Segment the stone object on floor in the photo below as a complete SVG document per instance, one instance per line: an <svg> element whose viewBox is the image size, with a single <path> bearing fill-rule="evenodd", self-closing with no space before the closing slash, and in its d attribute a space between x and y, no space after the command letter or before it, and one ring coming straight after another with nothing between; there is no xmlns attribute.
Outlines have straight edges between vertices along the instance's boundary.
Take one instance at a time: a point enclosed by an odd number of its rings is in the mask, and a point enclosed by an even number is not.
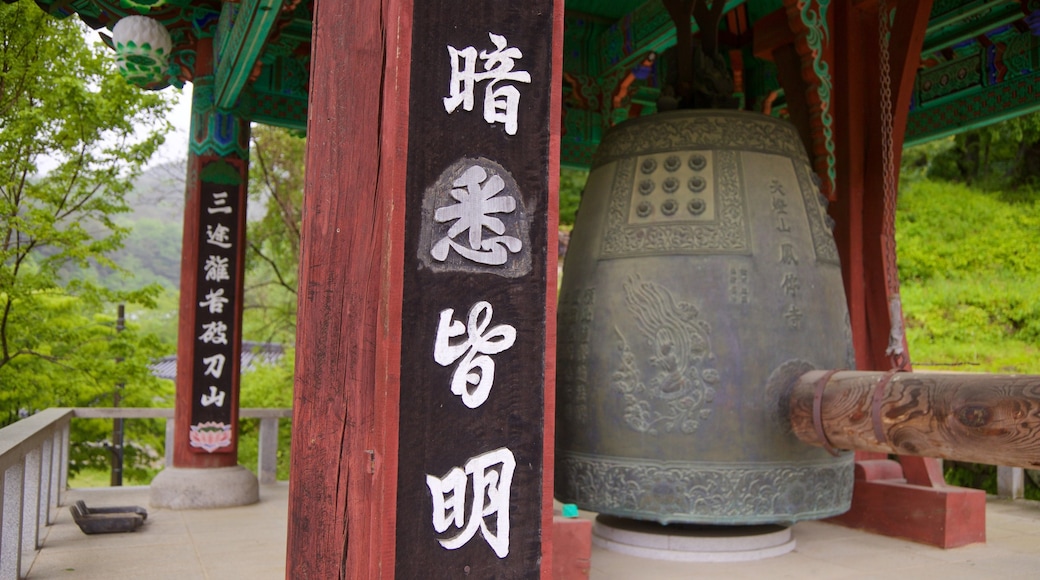
<svg viewBox="0 0 1040 580"><path fill-rule="evenodd" d="M110 513L92 513L83 511L80 506L81 502L77 502L69 507L73 519L79 528L86 534L116 533L136 531L144 522L144 516L134 511Z"/></svg>

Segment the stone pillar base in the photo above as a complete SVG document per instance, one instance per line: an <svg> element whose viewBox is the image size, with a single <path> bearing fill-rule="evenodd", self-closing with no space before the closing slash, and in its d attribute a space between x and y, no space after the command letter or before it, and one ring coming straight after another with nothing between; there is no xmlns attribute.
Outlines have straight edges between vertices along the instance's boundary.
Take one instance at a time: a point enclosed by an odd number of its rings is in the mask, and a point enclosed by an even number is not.
<svg viewBox="0 0 1040 580"><path fill-rule="evenodd" d="M180 509L205 509L229 507L251 504L259 501L259 485L256 476L249 470L241 466L214 468L185 468L167 467L154 478L150 486L150 506L157 508Z"/></svg>

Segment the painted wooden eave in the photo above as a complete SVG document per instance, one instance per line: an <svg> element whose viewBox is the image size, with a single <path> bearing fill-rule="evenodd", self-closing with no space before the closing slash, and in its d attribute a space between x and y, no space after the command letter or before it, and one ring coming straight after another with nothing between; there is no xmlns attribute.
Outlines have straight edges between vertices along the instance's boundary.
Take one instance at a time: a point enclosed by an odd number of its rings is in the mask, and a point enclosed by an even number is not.
<svg viewBox="0 0 1040 580"><path fill-rule="evenodd" d="M221 21L217 37L217 50L214 101L217 108L223 110L229 110L234 108L241 92L253 71L259 56L281 11L283 0L243 0L240 4L226 3L222 7Z"/></svg>

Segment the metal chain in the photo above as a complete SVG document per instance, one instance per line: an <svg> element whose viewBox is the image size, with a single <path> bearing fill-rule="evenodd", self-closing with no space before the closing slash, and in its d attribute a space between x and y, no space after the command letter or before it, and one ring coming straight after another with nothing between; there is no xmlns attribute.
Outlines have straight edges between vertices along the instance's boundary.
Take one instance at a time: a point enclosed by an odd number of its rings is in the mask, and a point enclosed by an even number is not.
<svg viewBox="0 0 1040 580"><path fill-rule="evenodd" d="M890 55L890 45L891 37L890 22L891 14L885 0L880 0L878 8L879 20L880 70L880 97L884 215L882 219L882 240L883 266L889 310L890 324L889 340L886 354L890 357L893 368L905 370L909 369L909 359L903 347L904 335L894 231L897 196L896 169L894 165L894 150Z"/></svg>

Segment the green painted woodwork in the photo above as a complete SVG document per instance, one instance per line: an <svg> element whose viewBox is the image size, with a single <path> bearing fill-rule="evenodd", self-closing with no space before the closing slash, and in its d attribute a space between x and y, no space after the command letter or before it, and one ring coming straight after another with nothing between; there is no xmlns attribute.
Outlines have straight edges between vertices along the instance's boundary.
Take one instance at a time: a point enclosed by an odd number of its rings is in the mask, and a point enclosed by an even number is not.
<svg viewBox="0 0 1040 580"><path fill-rule="evenodd" d="M228 132L228 118L306 130L313 0L244 0L238 3L215 0L36 0L43 9L61 18L76 14L93 29L110 29L123 15L143 14L159 20L170 31L174 45L168 72L168 84L193 83L205 106L221 112L221 123L213 112L198 113L200 133L193 135L192 150L219 150L239 154L241 137ZM1036 38L1030 32L1026 16L1040 9L1040 0L934 0L908 124L907 142L914 143L1033 110L1040 61ZM674 63L675 32L660 0L567 0L565 15L562 162L568 166L588 166L604 132L613 124L631 116L652 114ZM817 170L826 182L834 178L830 104L833 99L829 65L823 57L828 40L827 13L834 0L726 0L727 11L743 7L749 26L783 9L804 59L814 126L823 135L814 154ZM743 62L744 97L747 108L760 111L764 98L776 90L773 115L784 114L784 96L773 64L751 56L750 34L726 40L742 44ZM195 79L195 42L206 37L214 37L215 77ZM659 55L652 71L628 84L623 83L651 51Z"/></svg>
<svg viewBox="0 0 1040 580"><path fill-rule="evenodd" d="M832 198L837 181L835 147L833 132L833 118L831 113L832 85L828 62L824 59L825 45L828 37L827 16L830 0L818 0L814 2L799 0L785 0L789 18L796 13L805 32L798 35L798 43L804 42L811 56L811 66L813 81L811 85L815 90L815 98L809 97L810 104L814 111L823 139L810 154L814 159L814 168L823 179L822 192Z"/></svg>
<svg viewBox="0 0 1040 580"><path fill-rule="evenodd" d="M615 20L631 12L647 0L570 0L566 2L566 9L570 12L596 16L611 20Z"/></svg>
<svg viewBox="0 0 1040 580"><path fill-rule="evenodd" d="M936 52L974 38L982 31L988 31L1021 19L1023 15L1020 3L1015 0L992 0L988 2L978 2L953 13L930 19L928 33L922 51L925 54Z"/></svg>
<svg viewBox="0 0 1040 580"><path fill-rule="evenodd" d="M918 74L913 105L908 121L905 143L911 145L946 136L965 130L981 127L1023 114L1040 110L1040 40L1030 32L1011 28L988 38L994 47L1003 48L999 52L974 44L961 47L951 60L924 69Z"/></svg>
<svg viewBox="0 0 1040 580"><path fill-rule="evenodd" d="M249 148L249 120L234 113L219 110L215 105L214 76L205 76L196 79L193 86L191 120L189 143L189 152L197 156L214 155L248 160Z"/></svg>
<svg viewBox="0 0 1040 580"><path fill-rule="evenodd" d="M216 107L223 110L232 110L240 93L253 69L273 26L280 16L282 0L242 0L240 4L224 3L215 44L217 53L215 96Z"/></svg>

